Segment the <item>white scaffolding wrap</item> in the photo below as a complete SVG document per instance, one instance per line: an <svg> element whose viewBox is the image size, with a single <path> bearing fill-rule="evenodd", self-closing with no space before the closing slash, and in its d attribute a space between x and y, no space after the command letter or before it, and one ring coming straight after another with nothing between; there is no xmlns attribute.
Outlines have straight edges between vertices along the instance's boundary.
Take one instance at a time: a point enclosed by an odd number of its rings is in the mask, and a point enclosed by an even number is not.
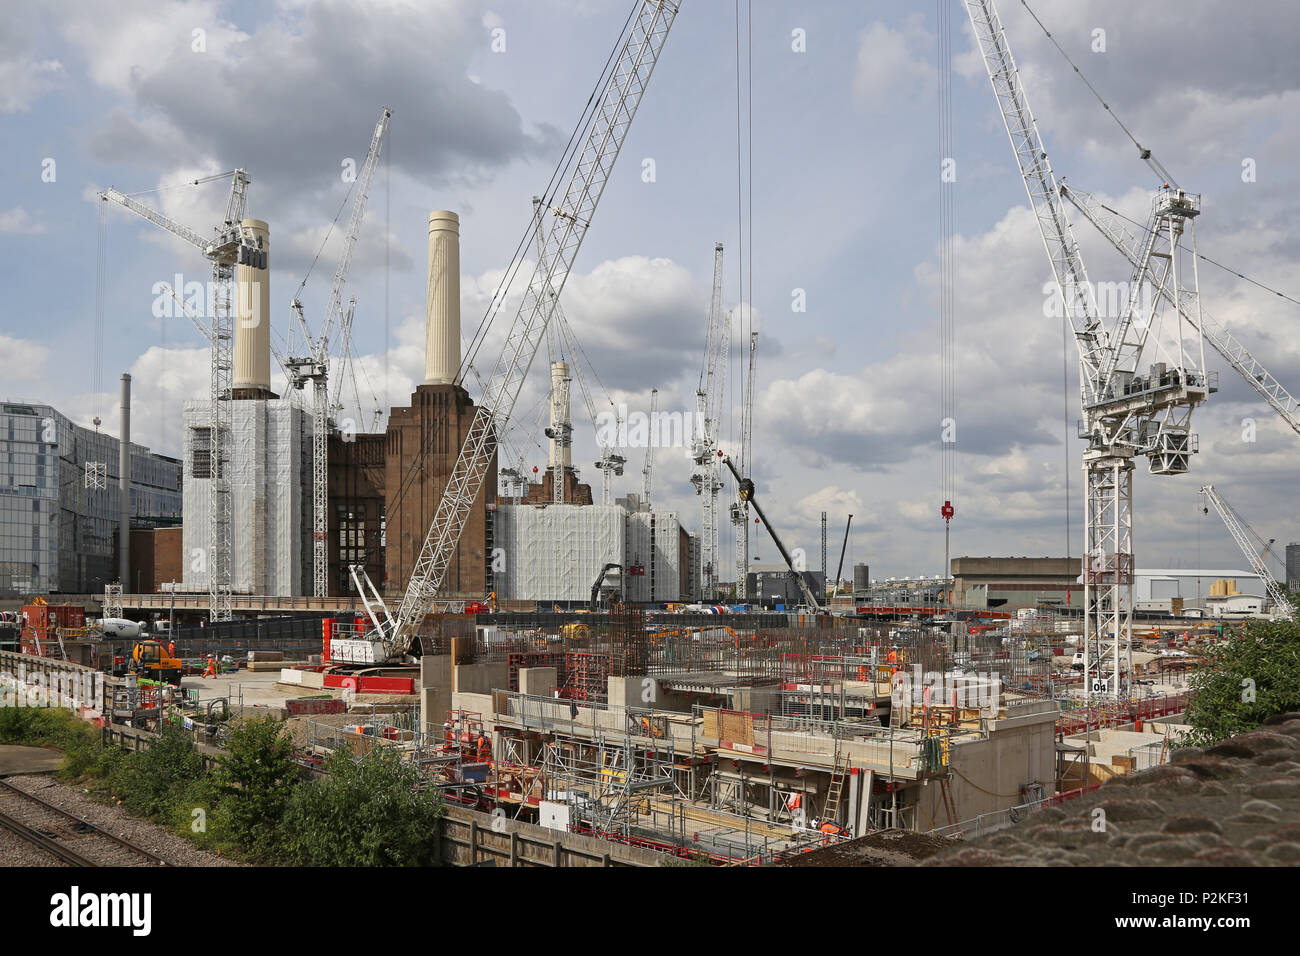
<svg viewBox="0 0 1300 956"><path fill-rule="evenodd" d="M231 526L233 553L232 589L237 592L277 596L295 596L307 593L311 545L310 492L311 484L310 415L285 400L249 400L231 402L232 439L229 444L232 505ZM204 466L209 413L206 401L189 401L184 410L186 433L184 473L184 587L188 590L206 589L207 523L205 519L209 484ZM200 476L196 477L196 450Z"/></svg>
<svg viewBox="0 0 1300 956"><path fill-rule="evenodd" d="M566 601L589 601L591 588L605 563L622 563L625 543L624 519L626 512L619 506L552 505L541 507L526 505L497 505L494 533L495 545L504 550L505 570L496 575L498 597L511 600Z"/></svg>

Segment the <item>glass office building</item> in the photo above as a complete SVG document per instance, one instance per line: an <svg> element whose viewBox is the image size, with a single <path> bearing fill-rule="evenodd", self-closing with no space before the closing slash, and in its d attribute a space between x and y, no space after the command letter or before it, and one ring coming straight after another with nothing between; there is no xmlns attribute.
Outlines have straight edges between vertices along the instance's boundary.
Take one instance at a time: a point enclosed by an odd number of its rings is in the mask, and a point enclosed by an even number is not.
<svg viewBox="0 0 1300 956"><path fill-rule="evenodd" d="M0 404L0 596L13 597L53 593L99 593L117 578L119 439L76 425L49 405L5 403ZM132 443L130 499L133 523L141 526L178 521L182 512L181 462ZM86 473L102 463L105 488L88 486Z"/></svg>

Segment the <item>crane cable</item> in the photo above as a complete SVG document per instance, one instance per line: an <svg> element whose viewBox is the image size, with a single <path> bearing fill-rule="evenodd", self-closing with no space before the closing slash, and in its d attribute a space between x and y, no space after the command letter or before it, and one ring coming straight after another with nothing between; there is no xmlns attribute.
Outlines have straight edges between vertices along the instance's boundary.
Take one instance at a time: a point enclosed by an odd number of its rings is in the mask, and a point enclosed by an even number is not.
<svg viewBox="0 0 1300 956"><path fill-rule="evenodd" d="M940 460L942 505L940 515L944 519L945 545L943 580L947 580L949 573L949 540L951 520L955 513L957 473L956 456L957 361L955 319L955 270L953 259L955 236L954 198L956 177L953 132L952 85L951 0L937 0L938 141L941 173L939 184L939 234L941 385L941 415Z"/></svg>
<svg viewBox="0 0 1300 956"><path fill-rule="evenodd" d="M1178 188L1178 183L1150 149L1143 146L1064 50L1025 0L1021 0L1022 5L1052 44L1079 77L1097 101L1113 119L1138 150L1139 157L1169 185Z"/></svg>

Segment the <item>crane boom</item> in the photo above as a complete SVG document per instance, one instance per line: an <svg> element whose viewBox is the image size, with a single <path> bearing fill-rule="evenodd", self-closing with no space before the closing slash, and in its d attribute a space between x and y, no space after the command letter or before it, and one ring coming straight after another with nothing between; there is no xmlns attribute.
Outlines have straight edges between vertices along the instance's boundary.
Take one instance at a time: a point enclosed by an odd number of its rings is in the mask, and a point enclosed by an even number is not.
<svg viewBox="0 0 1300 956"><path fill-rule="evenodd" d="M1295 609L1267 565L1265 557L1270 551L1271 543L1266 543L1215 489L1213 485L1205 485L1199 490L1213 505L1236 543L1251 565L1253 571L1261 578L1272 601L1282 616L1292 621L1295 616Z"/></svg>
<svg viewBox="0 0 1300 956"><path fill-rule="evenodd" d="M432 608L472 507L481 490L500 437L504 434L524 380L545 335L556 297L561 293L681 4L672 0L641 0L625 34L620 52L591 115L587 137L572 167L567 189L547 211L550 215L534 272L459 453L395 616L382 604L379 628L390 658L406 656L416 638L420 624Z"/></svg>
<svg viewBox="0 0 1300 956"><path fill-rule="evenodd" d="M726 465L736 480L739 498L748 505L752 505L758 517L767 529L786 565L789 573L799 588L806 604L815 611L823 611L823 603L818 599L802 575L796 568L793 560L774 528L754 496L755 488L753 481L743 477L729 456L718 453L722 463Z"/></svg>

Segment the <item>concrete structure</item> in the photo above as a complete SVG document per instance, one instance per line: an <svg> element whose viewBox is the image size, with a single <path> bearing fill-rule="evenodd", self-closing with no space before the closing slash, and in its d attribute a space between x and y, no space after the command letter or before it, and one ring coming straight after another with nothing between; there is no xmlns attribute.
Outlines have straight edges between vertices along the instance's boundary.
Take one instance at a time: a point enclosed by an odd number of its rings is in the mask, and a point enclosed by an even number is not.
<svg viewBox="0 0 1300 956"><path fill-rule="evenodd" d="M268 399L277 397L270 391L270 329L269 232L267 222L247 218L240 223L246 233L251 233L260 254L255 259L236 265L232 394L235 399Z"/></svg>
<svg viewBox="0 0 1300 956"><path fill-rule="evenodd" d="M312 489L311 413L286 399L252 399L231 401L231 500L232 588L236 593L287 596L309 593L311 577ZM208 487L210 483L209 427L211 419L208 401L185 402L184 514L185 590L207 590L207 568L203 557L208 549Z"/></svg>
<svg viewBox="0 0 1300 956"><path fill-rule="evenodd" d="M456 383L460 364L459 219L457 213L443 210L430 212L428 227L428 271L426 309L426 385L451 385Z"/></svg>
<svg viewBox="0 0 1300 956"><path fill-rule="evenodd" d="M1300 543L1293 543L1287 545L1285 551L1285 565L1286 569L1285 586L1290 591L1300 591Z"/></svg>
<svg viewBox="0 0 1300 956"><path fill-rule="evenodd" d="M117 539L121 516L117 486L121 465L119 439L75 424L49 405L4 402L0 407L0 597L52 593L102 593L104 586L118 578ZM181 461L152 453L145 447L130 444L130 523L144 527L160 519L175 521L182 512ZM102 465L103 487L87 487L86 472Z"/></svg>
<svg viewBox="0 0 1300 956"><path fill-rule="evenodd" d="M1057 604L1065 606L1082 606L1081 560L1076 558L984 557L958 557L951 560L951 572L953 579L953 604L961 606L986 606L992 608L1016 609L1044 604Z"/></svg>

